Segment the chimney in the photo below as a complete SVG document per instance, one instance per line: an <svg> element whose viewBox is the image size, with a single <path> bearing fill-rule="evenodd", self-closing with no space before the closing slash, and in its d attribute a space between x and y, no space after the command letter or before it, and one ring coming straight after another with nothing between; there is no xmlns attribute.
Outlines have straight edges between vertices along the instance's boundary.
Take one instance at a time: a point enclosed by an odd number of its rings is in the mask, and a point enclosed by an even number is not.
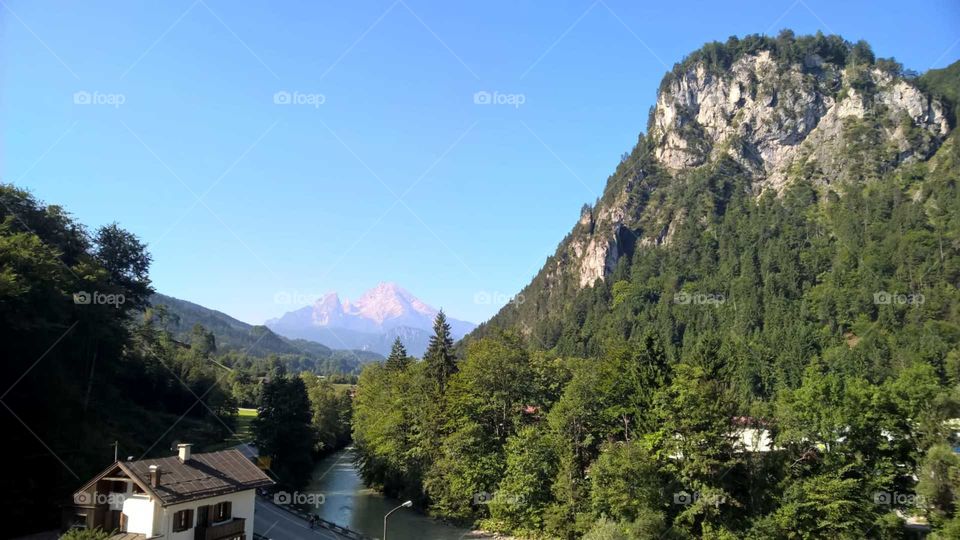
<svg viewBox="0 0 960 540"><path fill-rule="evenodd" d="M149 465L149 473L150 485L153 487L158 487L160 474L160 469L158 465Z"/></svg>
<svg viewBox="0 0 960 540"><path fill-rule="evenodd" d="M178 451L178 457L181 462L185 462L191 459L191 444L186 443L177 445Z"/></svg>

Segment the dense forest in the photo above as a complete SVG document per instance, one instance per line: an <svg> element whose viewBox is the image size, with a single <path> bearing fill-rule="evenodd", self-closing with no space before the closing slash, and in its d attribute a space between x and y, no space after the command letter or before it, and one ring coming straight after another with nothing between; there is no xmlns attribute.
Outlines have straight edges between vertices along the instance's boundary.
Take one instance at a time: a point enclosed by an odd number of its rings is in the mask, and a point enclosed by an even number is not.
<svg viewBox="0 0 960 540"><path fill-rule="evenodd" d="M656 157L659 140L643 134L609 181L604 200L625 194L657 212L685 216L673 221L668 241L644 244L639 234L618 236L618 244L633 240L607 276L581 288L573 279L559 278L570 236L523 294L526 302L511 304L455 348L441 319L424 361L370 366L361 374L354 412L354 436L364 480L391 495L411 498L434 515L524 537L609 539L648 538L908 538L908 524L932 527L932 538L960 538L960 455L956 452L960 394L960 139L954 129L942 142L912 131L907 120L898 128L921 149L908 158L883 140L888 116L876 106L862 118L844 121L835 177L813 167L797 167L783 191L755 189L756 172L725 153L680 174L664 169ZM888 77L920 88L950 111L957 105L958 66L916 77L891 60L876 60L867 45L823 36L796 38L787 33L776 39L755 37L706 46L669 73L662 89L698 66L721 73L743 56L766 50L783 66L816 55L844 72L831 100L855 93L869 101L871 77ZM590 228L589 215L572 235ZM689 145L703 135L692 126Z"/></svg>
<svg viewBox="0 0 960 540"><path fill-rule="evenodd" d="M21 516L3 531L9 535L59 527L61 506L70 503L70 494L113 460L115 450L119 459L169 455L176 442L193 442L199 449L218 448L235 435L237 406L258 407L266 394L268 407L278 387L290 380L303 389L304 440L307 461L343 445L349 440L350 399L345 389L335 387L333 382L351 382L348 374L321 378L311 372L300 374L311 355L251 355L237 348L219 352L215 334L197 323L176 338L170 331L172 313L164 304L151 304L152 290L149 277L150 256L140 240L114 223L91 232L75 221L62 207L40 203L28 191L0 183L0 338L8 384L2 389L2 428L10 455L17 463L6 474L5 486L0 502L9 514ZM270 426L290 426L267 412L258 435ZM288 459L281 455L278 465L282 471ZM272 451L268 434L261 439Z"/></svg>

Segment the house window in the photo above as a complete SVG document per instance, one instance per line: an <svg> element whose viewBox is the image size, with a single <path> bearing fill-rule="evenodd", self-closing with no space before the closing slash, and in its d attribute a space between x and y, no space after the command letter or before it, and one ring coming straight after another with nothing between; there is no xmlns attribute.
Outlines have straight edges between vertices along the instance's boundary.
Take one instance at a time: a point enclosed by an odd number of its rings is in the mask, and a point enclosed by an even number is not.
<svg viewBox="0 0 960 540"><path fill-rule="evenodd" d="M211 523L212 507L208 505L203 505L205 506L200 506L197 510L197 527L208 527Z"/></svg>
<svg viewBox="0 0 960 540"><path fill-rule="evenodd" d="M217 522L229 520L231 517L231 509L232 503L228 501L219 503L214 506L213 515L213 520Z"/></svg>
<svg viewBox="0 0 960 540"><path fill-rule="evenodd" d="M175 512L173 516L173 532L178 532L190 529L193 525L193 510L180 510L182 511Z"/></svg>

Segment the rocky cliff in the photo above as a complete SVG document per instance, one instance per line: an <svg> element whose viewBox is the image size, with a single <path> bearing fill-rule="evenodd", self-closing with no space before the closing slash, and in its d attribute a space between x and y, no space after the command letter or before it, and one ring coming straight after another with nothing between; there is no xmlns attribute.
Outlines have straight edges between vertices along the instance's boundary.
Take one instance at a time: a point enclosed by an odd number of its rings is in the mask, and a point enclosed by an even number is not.
<svg viewBox="0 0 960 540"><path fill-rule="evenodd" d="M647 131L609 179L603 196L594 206L585 208L570 234L523 293L527 306L508 306L490 322L493 326L516 325L526 332L536 318L547 317L562 304L560 300L611 276L620 261L635 251L670 243L678 224L688 217L690 209L679 203L686 183L703 171L725 168L748 179L748 188L757 198L766 193L781 196L794 182L807 182L826 193L849 182L866 183L903 164L930 159L951 131L949 107L920 88L915 75L907 74L892 60L875 59L868 46L821 35L799 38L787 34L775 39L757 36L710 44L687 57L665 76L648 120Z"/></svg>

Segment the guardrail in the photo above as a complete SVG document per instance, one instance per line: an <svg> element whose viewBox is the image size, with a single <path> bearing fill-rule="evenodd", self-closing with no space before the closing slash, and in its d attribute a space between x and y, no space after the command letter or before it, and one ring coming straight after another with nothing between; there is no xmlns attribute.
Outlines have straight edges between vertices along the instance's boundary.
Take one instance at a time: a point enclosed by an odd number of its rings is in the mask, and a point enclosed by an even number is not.
<svg viewBox="0 0 960 540"><path fill-rule="evenodd" d="M276 503L270 498L259 493L258 496L266 502L286 511L291 514L310 523L311 518L315 518L316 525L320 528L332 531L353 540L379 540L378 538L372 537L321 518L290 506ZM255 534L255 540L270 540L262 538L257 539Z"/></svg>

